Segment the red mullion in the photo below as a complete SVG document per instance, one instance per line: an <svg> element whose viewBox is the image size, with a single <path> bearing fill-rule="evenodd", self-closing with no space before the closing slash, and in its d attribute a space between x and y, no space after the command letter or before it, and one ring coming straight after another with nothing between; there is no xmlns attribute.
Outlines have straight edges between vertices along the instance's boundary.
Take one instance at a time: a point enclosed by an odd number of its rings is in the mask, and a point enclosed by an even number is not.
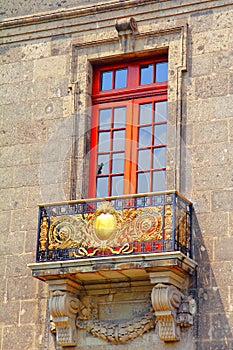
<svg viewBox="0 0 233 350"><path fill-rule="evenodd" d="M93 119L91 131L90 150L90 159L89 180L89 185L88 194L89 198L95 197L96 195L96 178L97 168L96 170L98 151L97 153L98 141L98 119L99 110L98 106L93 106L92 112L93 116ZM91 168L91 165L93 165L94 169ZM95 176L92 175L95 174Z"/></svg>

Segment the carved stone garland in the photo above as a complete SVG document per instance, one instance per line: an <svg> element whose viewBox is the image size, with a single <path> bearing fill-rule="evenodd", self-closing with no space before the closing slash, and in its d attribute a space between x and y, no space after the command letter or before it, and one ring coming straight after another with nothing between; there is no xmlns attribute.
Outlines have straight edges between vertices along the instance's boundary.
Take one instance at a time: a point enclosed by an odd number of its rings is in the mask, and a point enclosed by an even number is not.
<svg viewBox="0 0 233 350"><path fill-rule="evenodd" d="M135 319L126 323L118 324L114 322L102 322L97 319L86 320L84 321L77 320L76 324L79 329L84 329L93 335L97 337L106 341L118 344L120 343L122 344L131 341L139 336L141 336L146 332L150 331L151 329L155 327L155 319L152 313L148 313L139 319Z"/></svg>

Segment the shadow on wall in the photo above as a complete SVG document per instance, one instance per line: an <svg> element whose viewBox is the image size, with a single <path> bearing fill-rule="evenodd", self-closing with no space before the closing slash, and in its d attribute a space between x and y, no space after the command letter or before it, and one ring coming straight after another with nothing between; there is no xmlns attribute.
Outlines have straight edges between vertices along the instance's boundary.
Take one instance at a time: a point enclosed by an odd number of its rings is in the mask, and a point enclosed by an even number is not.
<svg viewBox="0 0 233 350"><path fill-rule="evenodd" d="M199 224L195 212L193 212L193 238L194 254L193 259L198 262L198 268L196 274L191 281L190 288L190 292L195 298L197 302L197 313L195 319L194 332L196 340L196 350L233 350L233 336L220 294L218 285L213 272L209 258L201 232ZM227 292L227 285L228 281L226 275L226 294Z"/></svg>

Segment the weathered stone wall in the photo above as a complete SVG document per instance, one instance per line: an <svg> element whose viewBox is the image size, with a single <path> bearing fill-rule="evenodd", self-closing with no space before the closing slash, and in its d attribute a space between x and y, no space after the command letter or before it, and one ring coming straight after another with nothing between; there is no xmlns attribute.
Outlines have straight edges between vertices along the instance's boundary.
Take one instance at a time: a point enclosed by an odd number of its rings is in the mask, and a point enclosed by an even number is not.
<svg viewBox="0 0 233 350"><path fill-rule="evenodd" d="M194 203L195 212L193 245L196 259L199 265L196 278L192 281L190 288L199 306L193 331L182 334L182 341L174 344L165 344L158 339L157 330L124 345L111 345L88 334L84 330L79 331L79 349L86 350L92 347L99 349L137 350L157 348L161 350L168 349L228 350L233 348L233 256L232 252L233 234L232 165L233 161L232 54L232 28L233 8L228 1L183 1L180 5L175 1L142 1L131 0L122 2L82 1L77 10L71 9L77 5L75 1L28 3L3 1L1 12L4 19L2 23L1 68L0 170L1 174L0 207L1 226L0 265L0 349L35 350L55 349L53 338L50 332L47 305L48 292L45 284L32 278L27 264L35 261L37 233L37 203L51 202L78 197L84 192L82 165L85 127L88 123L88 116L83 113L74 118L76 110L86 110L90 103L91 67L89 60L99 60L122 54L115 26L116 18L133 16L137 20L139 34L144 33L146 39L136 39L135 50L139 52L169 46L169 112L170 124L182 121L180 136L180 148L175 149L177 164L170 163L171 183ZM179 32L172 32L171 28L186 28L187 23L187 32L182 36ZM45 11L64 10L50 16ZM24 18L23 15L39 14L43 15ZM76 141L75 129L79 131ZM7 17L18 17L8 21Z"/></svg>

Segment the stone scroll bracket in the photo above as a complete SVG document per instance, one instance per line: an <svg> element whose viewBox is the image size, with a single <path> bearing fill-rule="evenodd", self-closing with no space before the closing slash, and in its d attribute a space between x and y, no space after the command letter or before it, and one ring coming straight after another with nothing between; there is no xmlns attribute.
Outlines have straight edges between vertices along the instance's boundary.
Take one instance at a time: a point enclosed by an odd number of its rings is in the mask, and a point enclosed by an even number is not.
<svg viewBox="0 0 233 350"><path fill-rule="evenodd" d="M118 33L118 35L120 42L121 48L124 53L130 52L134 51L134 43L135 45L134 36L137 31L137 24L134 18L130 17L132 18L122 19L121 19L116 22L115 27Z"/></svg>
<svg viewBox="0 0 233 350"><path fill-rule="evenodd" d="M150 277L151 281L156 283L151 292L151 301L158 324L158 331L160 339L166 342L176 341L180 341L180 333L181 327L189 327L193 324L193 320L196 309L195 300L190 296L184 295L181 291L181 287L184 286L185 279L185 275L178 274L169 272L152 273Z"/></svg>
<svg viewBox="0 0 233 350"><path fill-rule="evenodd" d="M76 316L79 310L80 302L76 295L78 291L76 287L75 283L69 280L61 280L59 281L53 281L49 282L50 292L51 290L50 305L50 314L52 321L54 325L54 333L56 333L56 342L58 346L63 347L76 346L76 323L75 325Z"/></svg>

